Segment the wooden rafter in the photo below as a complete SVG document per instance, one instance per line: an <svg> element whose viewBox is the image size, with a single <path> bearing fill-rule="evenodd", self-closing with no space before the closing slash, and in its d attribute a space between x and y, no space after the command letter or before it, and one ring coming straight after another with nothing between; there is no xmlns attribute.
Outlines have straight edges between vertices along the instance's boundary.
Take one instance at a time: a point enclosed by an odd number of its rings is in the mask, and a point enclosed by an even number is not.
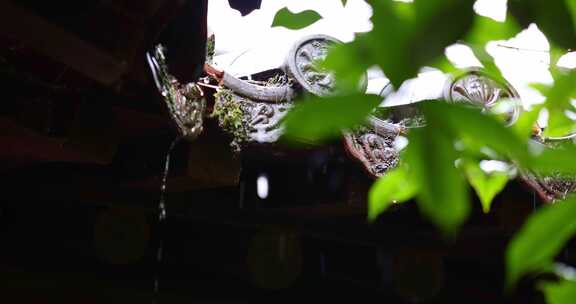
<svg viewBox="0 0 576 304"><path fill-rule="evenodd" d="M80 73L105 85L110 85L116 82L126 70L127 66L126 62L113 57L113 56L60 27L9 1L1 1L0 6L0 35L16 40L50 58L66 65Z"/></svg>

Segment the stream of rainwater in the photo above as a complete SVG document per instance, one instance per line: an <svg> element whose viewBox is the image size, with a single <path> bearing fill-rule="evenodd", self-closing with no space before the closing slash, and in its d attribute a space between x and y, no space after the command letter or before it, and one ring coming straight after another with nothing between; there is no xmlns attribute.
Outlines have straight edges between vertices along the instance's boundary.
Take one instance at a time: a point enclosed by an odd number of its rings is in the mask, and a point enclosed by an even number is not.
<svg viewBox="0 0 576 304"><path fill-rule="evenodd" d="M164 169L161 182L160 196L156 212L157 212L158 241L158 245L156 249L156 267L154 275L153 298L152 304L156 304L159 303L160 283L160 275L163 262L165 229L167 213L166 206L166 200L167 178L169 174L171 155L175 147L183 137L179 136L172 141L167 151L164 164Z"/></svg>

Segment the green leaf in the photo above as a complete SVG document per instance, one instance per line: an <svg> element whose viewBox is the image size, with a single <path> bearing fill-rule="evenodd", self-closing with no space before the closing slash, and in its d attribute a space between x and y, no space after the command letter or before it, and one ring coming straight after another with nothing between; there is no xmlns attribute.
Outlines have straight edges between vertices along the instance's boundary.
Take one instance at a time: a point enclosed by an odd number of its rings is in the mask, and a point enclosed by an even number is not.
<svg viewBox="0 0 576 304"><path fill-rule="evenodd" d="M402 165L388 172L382 177L377 180L371 188L368 197L368 218L372 221L394 203L401 203L411 199L415 196L418 190L418 186L415 179L411 178L408 173L406 166Z"/></svg>
<svg viewBox="0 0 576 304"><path fill-rule="evenodd" d="M467 162L465 165L466 176L480 199L484 213L489 213L493 198L504 189L508 181L508 175L504 172L495 172L487 173L483 171L477 163L473 162Z"/></svg>
<svg viewBox="0 0 576 304"><path fill-rule="evenodd" d="M487 74L496 81L501 83L505 83L506 81L499 68L496 64L493 57L487 52L484 45L470 45L470 49L471 48L475 56L481 63L483 67L483 72Z"/></svg>
<svg viewBox="0 0 576 304"><path fill-rule="evenodd" d="M433 60L444 54L445 48L465 36L473 24L475 14L473 10L473 5L475 1L469 0L416 0L414 3L416 11L416 23L414 36L410 38L411 53L416 62L421 65L427 64ZM450 23L445 21L450 19Z"/></svg>
<svg viewBox="0 0 576 304"><path fill-rule="evenodd" d="M343 6L345 7L347 3L347 0L341 0Z"/></svg>
<svg viewBox="0 0 576 304"><path fill-rule="evenodd" d="M540 104L533 107L530 111L522 112L519 117L515 124L512 126L512 130L522 139L526 139L530 138L533 133L534 133L538 117L544 105Z"/></svg>
<svg viewBox="0 0 576 304"><path fill-rule="evenodd" d="M529 163L530 157L526 144L515 132L504 126L502 122L492 116L481 113L479 109L440 102L424 102L422 107L427 123L426 128L412 130L409 137L409 143L406 153L406 161L413 172L414 178L420 186L417 199L420 208L425 215L444 232L448 234L454 233L463 223L468 216L470 205L467 186L463 176L455 166L455 161L464 154L482 150L484 146L491 148L498 153L511 158L520 163ZM491 178L483 177L471 178L474 186L483 201L484 209L487 209L491 200L504 186L507 178L499 176ZM464 151L458 152L455 147L456 140L460 140L464 145Z"/></svg>
<svg viewBox="0 0 576 304"><path fill-rule="evenodd" d="M496 40L506 40L512 38L522 30L514 20L509 15L503 23L490 18L478 15L476 15L474 19L474 24L464 39L464 41L472 45L485 46L488 42Z"/></svg>
<svg viewBox="0 0 576 304"><path fill-rule="evenodd" d="M569 12L572 19L572 22L576 28L576 1L570 0L565 0L565 3L568 8L569 8Z"/></svg>
<svg viewBox="0 0 576 304"><path fill-rule="evenodd" d="M327 56L324 61L319 64L321 68L329 70L333 72L336 80L336 86L340 92L357 92L361 81L367 70L371 65L368 60L369 56L363 48L362 40L366 39L364 35L358 35L355 41L348 43L335 45L331 47Z"/></svg>
<svg viewBox="0 0 576 304"><path fill-rule="evenodd" d="M445 56L441 56L441 57L437 59L430 64L430 67L433 67L438 69L445 73L449 74L453 76L457 75L458 74L462 74L462 70L455 67L453 63L449 61L447 57Z"/></svg>
<svg viewBox="0 0 576 304"><path fill-rule="evenodd" d="M530 86L541 92L546 98L542 106L547 108L549 116L548 121L548 125L544 131L544 137L560 137L572 133L576 128L576 122L566 116L566 111L574 111L576 110L571 103L572 98L576 98L576 71L565 72L551 67L552 76L554 77L554 82L552 86L540 84L533 84ZM550 57L556 57L554 54Z"/></svg>
<svg viewBox="0 0 576 304"><path fill-rule="evenodd" d="M476 15L474 19L474 23L471 29L463 40L469 45L477 58L482 63L485 72L498 81L503 82L505 81L499 69L494 62L494 60L490 54L486 51L486 46L488 42L498 40L506 40L511 38L520 32L521 28L517 24L509 15L503 23L484 16Z"/></svg>
<svg viewBox="0 0 576 304"><path fill-rule="evenodd" d="M492 116L481 113L480 109L451 104L444 102L427 102L424 107L428 116L432 116L436 119L441 120L463 140L470 143L480 143L493 149L502 155L507 156L521 163L528 163L529 156L526 144L514 131L506 127L499 120Z"/></svg>
<svg viewBox="0 0 576 304"><path fill-rule="evenodd" d="M316 11L311 10L307 10L297 13L292 13L286 6L277 12L273 20L272 27L280 26L295 30L304 28L316 22L322 18Z"/></svg>
<svg viewBox="0 0 576 304"><path fill-rule="evenodd" d="M542 147L543 150L537 155L532 158L530 165L531 170L544 174L555 174L559 173L564 174L576 175L576 146L568 142L566 145L560 147L554 148Z"/></svg>
<svg viewBox="0 0 576 304"><path fill-rule="evenodd" d="M412 130L409 136L409 144L406 151L406 161L412 171L412 175L419 187L417 199L421 212L433 222L447 236L453 236L467 218L470 210L470 204L468 190L465 180L455 166L458 155L454 147L454 138L450 131L432 116L427 116L427 127Z"/></svg>
<svg viewBox="0 0 576 304"><path fill-rule="evenodd" d="M573 49L576 45L576 24L574 21L574 7L573 0L556 0L552 1L548 0L508 0L508 6L510 11L523 26L527 26L531 23L536 23L540 29L552 43L566 49Z"/></svg>
<svg viewBox="0 0 576 304"><path fill-rule="evenodd" d="M545 283L541 284L541 288L545 296L547 304L572 304L576 298L576 281L564 280L557 283Z"/></svg>
<svg viewBox="0 0 576 304"><path fill-rule="evenodd" d="M312 96L307 100L302 101L287 114L284 120L285 134L286 138L299 141L313 142L317 142L340 136L342 129L350 128L363 122L369 114L381 101L381 97L373 95L355 94L355 95L323 97Z"/></svg>
<svg viewBox="0 0 576 304"><path fill-rule="evenodd" d="M576 122L567 117L565 113L567 111L576 111L576 110L571 104L571 99L575 97L576 89L576 71L573 70L567 73L557 71L553 71L554 85L547 90L540 90L546 96L545 106L549 112L548 124L544 132L544 137L557 137L564 136L576 130Z"/></svg>
<svg viewBox="0 0 576 304"><path fill-rule="evenodd" d="M391 1L375 1L371 2L374 14L371 20L375 26L371 32L357 36L356 40L348 44L334 48L329 54L326 60L325 67L333 71L336 76L337 83L349 90L357 85L360 78L367 68L377 65L382 69L395 88L399 88L403 81L416 76L421 67L432 64L444 55L445 48L464 36L474 21L473 0L415 0L413 4Z"/></svg>
<svg viewBox="0 0 576 304"><path fill-rule="evenodd" d="M567 241L576 233L576 201L573 197L564 201L551 205L545 206L529 217L521 229L515 236L510 243L507 249L506 257L507 271L507 286L511 287L525 274L533 272L539 272L550 267L554 258L559 252Z"/></svg>
<svg viewBox="0 0 576 304"><path fill-rule="evenodd" d="M469 0L415 0L413 4L389 1L372 1L373 15L372 20L374 28L361 43L368 60L382 68L386 75L394 86L398 88L404 80L414 77L422 66L429 64L444 54L445 47L452 44L465 35L472 23L474 14L472 9L473 1Z"/></svg>

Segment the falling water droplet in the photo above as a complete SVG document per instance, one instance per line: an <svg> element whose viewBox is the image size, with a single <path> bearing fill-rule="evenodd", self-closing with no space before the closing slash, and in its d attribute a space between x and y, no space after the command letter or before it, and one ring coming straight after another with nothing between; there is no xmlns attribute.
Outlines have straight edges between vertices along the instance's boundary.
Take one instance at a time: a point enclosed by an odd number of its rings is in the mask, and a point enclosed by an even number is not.
<svg viewBox="0 0 576 304"><path fill-rule="evenodd" d="M262 174L257 178L257 194L260 199L265 199L268 197L269 191L269 181L266 175Z"/></svg>
<svg viewBox="0 0 576 304"><path fill-rule="evenodd" d="M159 288L160 272L163 260L164 240L164 235L165 221L167 216L166 207L166 197L167 179L169 172L171 155L176 145L182 137L178 137L173 140L166 154L162 179L160 198L159 200L157 212L158 212L158 221L159 237L158 246L156 252L156 270L154 275L153 298L153 303L158 303L159 292Z"/></svg>

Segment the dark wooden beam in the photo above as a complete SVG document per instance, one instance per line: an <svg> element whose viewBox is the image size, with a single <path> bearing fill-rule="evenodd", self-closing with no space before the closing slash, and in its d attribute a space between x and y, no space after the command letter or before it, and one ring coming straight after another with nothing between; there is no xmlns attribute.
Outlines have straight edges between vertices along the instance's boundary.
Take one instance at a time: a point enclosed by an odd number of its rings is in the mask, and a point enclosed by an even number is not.
<svg viewBox="0 0 576 304"><path fill-rule="evenodd" d="M126 69L128 63L118 59L76 36L27 10L20 7L10 1L1 1L0 6L0 35L16 40L25 45L52 59L68 66L80 73L105 85L112 85L122 76Z"/></svg>

